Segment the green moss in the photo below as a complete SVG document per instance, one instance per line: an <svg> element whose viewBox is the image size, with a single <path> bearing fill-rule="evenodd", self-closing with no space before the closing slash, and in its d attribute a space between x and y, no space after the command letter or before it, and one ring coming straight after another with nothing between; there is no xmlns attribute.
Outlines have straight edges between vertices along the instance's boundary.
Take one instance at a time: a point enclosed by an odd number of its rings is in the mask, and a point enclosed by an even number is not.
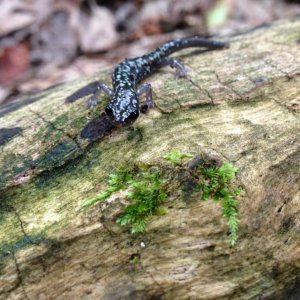
<svg viewBox="0 0 300 300"><path fill-rule="evenodd" d="M235 198L241 191L239 188L234 188L231 186L231 182L235 177L237 171L237 167L226 161L219 167L213 166L200 165L198 169L201 173L203 177L200 180L202 188L202 200L206 200L210 198L221 203L224 217L227 219L229 231L229 240L230 244L234 245L236 243L239 220L238 214L237 201Z"/></svg>
<svg viewBox="0 0 300 300"><path fill-rule="evenodd" d="M182 163L184 158L190 158L194 156L190 154L186 154L176 150L173 150L164 155L164 159L167 160L176 165L181 165Z"/></svg>
<svg viewBox="0 0 300 300"><path fill-rule="evenodd" d="M82 207L87 207L99 201L103 200L107 198L113 193L122 189L125 189L132 181L133 183L134 174L133 169L126 169L125 167L121 167L116 173L112 174L109 175L108 182L108 186L106 190L102 191L98 194L88 199L83 203Z"/></svg>
<svg viewBox="0 0 300 300"><path fill-rule="evenodd" d="M99 201L106 199L113 193L120 190L129 190L126 195L126 196L131 203L125 207L122 214L117 218L116 222L122 226L129 226L132 233L144 232L146 228L146 224L149 216L156 214L161 214L160 206L167 197L166 191L162 186L163 182L162 179L162 175L159 169L155 167L143 169L136 166L129 168L123 167L118 169L116 173L110 175L108 179L108 187L97 195L85 201L83 207L89 206Z"/></svg>
<svg viewBox="0 0 300 300"><path fill-rule="evenodd" d="M213 199L221 204L224 216L227 220L229 229L229 242L233 245L236 243L239 220L238 216L237 201L234 197L239 194L240 190L233 187L232 182L234 180L237 169L230 163L225 161L218 167L215 161L206 160L198 156L194 156L174 150L165 155L164 159L171 162L172 166L163 166L159 165L155 166L146 165L140 166L126 166L119 169L108 177L107 188L84 202L82 207L87 207L99 201L103 201L116 192L122 190L127 190L126 197L130 203L125 207L123 211L116 221L119 225L130 227L131 233L137 233L144 232L150 216L155 215L161 215L166 212L161 206L167 198L167 194L174 194L179 185L183 192L183 197L189 196L194 193L199 193L202 200ZM193 160L186 160L193 157Z"/></svg>
<svg viewBox="0 0 300 300"><path fill-rule="evenodd" d="M133 180L129 182L129 186L132 190L126 194L129 199L131 203L127 206L125 208L121 216L117 219L117 223L123 226L129 225L131 228L131 233L135 233L144 232L146 228L146 224L148 217L157 213L161 214L160 213L159 206L164 202L167 197L166 190L162 186L163 181L161 180L162 175L159 170L153 170L139 173Z"/></svg>
<svg viewBox="0 0 300 300"><path fill-rule="evenodd" d="M200 157L194 157L193 161L189 161L186 165L182 165L184 159L192 156L190 154L186 154L176 150L172 150L163 157L175 165L181 165L181 186L185 195L195 193L193 192L201 191L201 199L206 200L211 199L220 203L223 211L223 215L227 220L229 231L229 242L232 246L236 243L238 234L237 235L239 220L236 196L241 192L241 188L236 188L231 184L235 177L237 169L231 162L224 161L219 167L216 161L212 161L206 160Z"/></svg>

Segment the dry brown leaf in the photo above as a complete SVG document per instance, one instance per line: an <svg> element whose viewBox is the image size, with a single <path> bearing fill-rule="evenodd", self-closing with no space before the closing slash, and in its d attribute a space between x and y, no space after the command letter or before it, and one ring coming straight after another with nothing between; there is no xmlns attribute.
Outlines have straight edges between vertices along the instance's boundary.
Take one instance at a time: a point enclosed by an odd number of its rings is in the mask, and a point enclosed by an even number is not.
<svg viewBox="0 0 300 300"><path fill-rule="evenodd" d="M30 8L30 6L26 4L26 1L18 0L2 0L0 3L1 7L0 12L0 36L3 36L11 32L21 29L30 25L33 23L35 18L33 13Z"/></svg>
<svg viewBox="0 0 300 300"><path fill-rule="evenodd" d="M0 85L6 85L11 83L19 77L27 68L29 64L29 51L27 45L25 43L5 48L0 55Z"/></svg>
<svg viewBox="0 0 300 300"><path fill-rule="evenodd" d="M81 49L85 52L95 52L104 51L112 48L116 43L118 39L118 34L115 27L115 20L113 15L108 9L103 7L99 7L95 5L91 5L91 9L90 14L85 13L82 11L78 11L78 13L73 20L73 24L76 29L78 33L79 38L79 42Z"/></svg>

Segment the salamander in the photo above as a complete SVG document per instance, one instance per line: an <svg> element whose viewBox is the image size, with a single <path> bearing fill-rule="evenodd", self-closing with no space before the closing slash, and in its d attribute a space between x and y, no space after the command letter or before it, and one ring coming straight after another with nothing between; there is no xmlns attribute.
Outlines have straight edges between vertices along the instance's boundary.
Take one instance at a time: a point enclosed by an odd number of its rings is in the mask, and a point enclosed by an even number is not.
<svg viewBox="0 0 300 300"><path fill-rule="evenodd" d="M101 93L104 92L110 96L112 100L106 105L105 112L112 124L117 127L126 126L131 125L138 117L140 112L154 106L152 98L152 89L150 83L144 83L138 87L139 83L162 67L169 66L177 70L176 77L187 77L187 71L183 64L178 59L167 56L182 49L193 47L203 47L209 50L228 48L228 43L206 39L198 36L172 40L163 44L154 50L144 55L138 57L126 59L117 65L114 70L112 77L112 89L102 82L96 81L89 84L81 88L66 98L66 102L73 102L82 97L92 94L92 96L88 101L88 106L95 106ZM142 107L140 104L139 97L144 93L147 99Z"/></svg>

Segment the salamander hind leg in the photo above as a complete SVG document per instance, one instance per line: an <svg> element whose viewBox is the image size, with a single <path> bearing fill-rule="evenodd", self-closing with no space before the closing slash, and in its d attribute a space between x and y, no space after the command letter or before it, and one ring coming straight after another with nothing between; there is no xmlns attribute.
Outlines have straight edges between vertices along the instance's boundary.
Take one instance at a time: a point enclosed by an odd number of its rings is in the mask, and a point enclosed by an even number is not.
<svg viewBox="0 0 300 300"><path fill-rule="evenodd" d="M159 61L159 67L162 67L169 66L176 69L176 79L183 77L188 77L188 72L183 63L178 60L178 59L167 57L163 58Z"/></svg>
<svg viewBox="0 0 300 300"><path fill-rule="evenodd" d="M138 97L145 93L146 97L146 101L141 104L140 109L141 113L145 113L149 110L148 109L155 107L152 95L152 88L151 84L147 83L144 83L144 85L143 83L139 89L138 87L137 94Z"/></svg>

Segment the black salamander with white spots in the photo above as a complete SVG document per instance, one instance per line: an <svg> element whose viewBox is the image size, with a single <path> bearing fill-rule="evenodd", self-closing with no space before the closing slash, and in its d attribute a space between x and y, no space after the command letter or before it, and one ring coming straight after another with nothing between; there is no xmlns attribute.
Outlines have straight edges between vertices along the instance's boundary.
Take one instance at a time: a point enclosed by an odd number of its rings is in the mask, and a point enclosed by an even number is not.
<svg viewBox="0 0 300 300"><path fill-rule="evenodd" d="M189 38L177 39L167 42L149 53L139 57L127 59L117 65L114 71L112 78L113 89L109 88L106 84L97 81L91 83L72 94L65 101L72 102L84 96L94 94L88 101L88 105L92 106L96 104L102 91L110 96L111 100L106 107L105 111L112 124L117 127L130 125L138 118L140 110L139 98L142 94L146 94L146 100L142 109L153 107L152 94L152 89L150 83L144 83L138 89L138 84L143 80L161 68L169 65L177 70L176 77L183 77L187 76L187 71L183 64L178 59L167 57L171 54L182 49L193 47L203 47L209 50L228 48L228 44L223 42L210 40L201 37L195 36Z"/></svg>

